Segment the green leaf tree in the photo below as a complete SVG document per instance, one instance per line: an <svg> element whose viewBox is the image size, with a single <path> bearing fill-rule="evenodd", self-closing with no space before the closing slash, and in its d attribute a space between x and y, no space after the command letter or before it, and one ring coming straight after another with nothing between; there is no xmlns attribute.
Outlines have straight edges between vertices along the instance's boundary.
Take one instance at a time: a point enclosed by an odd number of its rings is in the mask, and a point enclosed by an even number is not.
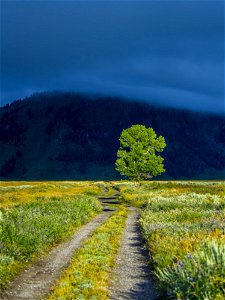
<svg viewBox="0 0 225 300"><path fill-rule="evenodd" d="M147 128L143 125L134 125L129 128L122 131L120 138L120 147L117 153L116 170L119 171L121 175L123 175L136 182L143 180L150 179L154 176L160 175L165 171L163 163L163 159L160 155L156 155L157 152L162 152L166 145L165 140L163 136L157 136L155 132L152 128Z"/></svg>

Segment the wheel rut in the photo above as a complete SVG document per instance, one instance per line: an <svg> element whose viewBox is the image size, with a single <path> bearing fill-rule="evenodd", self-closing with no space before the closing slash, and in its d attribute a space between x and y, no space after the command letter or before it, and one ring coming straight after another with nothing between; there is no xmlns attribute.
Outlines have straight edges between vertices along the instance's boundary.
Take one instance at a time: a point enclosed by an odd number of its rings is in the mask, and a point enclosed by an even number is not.
<svg viewBox="0 0 225 300"><path fill-rule="evenodd" d="M98 198L102 205L103 209L103 211L115 211L116 209L113 205L121 204L120 203L120 199L119 201L120 194L115 191L116 193L112 195L108 196L108 194L107 196L108 190L106 189L104 194L99 196Z"/></svg>
<svg viewBox="0 0 225 300"><path fill-rule="evenodd" d="M145 250L143 241L138 224L138 220L139 216L138 212L136 208L130 208L130 212L127 219L126 226L121 247L117 259L116 267L113 273L113 278L111 283L110 292L110 300L121 300L125 299L134 300L155 300L158 298L154 284L153 277L150 273L149 269L147 265L147 251Z"/></svg>
<svg viewBox="0 0 225 300"><path fill-rule="evenodd" d="M116 205L120 203L120 194L116 192L114 195L108 195L107 188L102 196L97 197L103 206L103 212L98 215L91 221L77 230L71 238L52 249L48 254L33 264L19 275L12 283L10 288L4 292L0 294L0 300L40 300L46 297L63 270L68 266L75 253L75 251L81 247L85 239L89 237L94 230L108 219L116 209ZM122 300L126 299L133 300L156 300L158 299L154 284L153 278L147 266L147 252L144 248L144 245L138 224L139 213L136 208L132 207L129 211L120 251L117 257L116 266L111 275L113 275L109 289L110 300Z"/></svg>
<svg viewBox="0 0 225 300"><path fill-rule="evenodd" d="M111 216L112 212L110 211L105 211L98 215L91 221L77 230L73 236L67 241L62 243L54 248L45 256L33 264L27 269L20 274L12 283L10 288L0 295L0 299L5 300L20 300L24 299L28 300L36 300L41 299L48 294L55 281L58 279L62 270L66 268L74 255L76 250L81 247L83 242L96 228L107 220Z"/></svg>

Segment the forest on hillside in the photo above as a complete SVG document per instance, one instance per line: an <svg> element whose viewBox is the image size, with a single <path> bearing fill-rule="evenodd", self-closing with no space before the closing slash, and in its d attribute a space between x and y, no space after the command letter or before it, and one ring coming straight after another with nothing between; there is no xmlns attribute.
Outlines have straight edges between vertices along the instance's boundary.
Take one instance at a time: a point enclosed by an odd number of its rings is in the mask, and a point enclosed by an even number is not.
<svg viewBox="0 0 225 300"><path fill-rule="evenodd" d="M225 117L213 114L208 114L151 105L142 102L130 101L113 97L102 97L82 95L71 93L39 93L23 100L19 100L0 108L0 141L1 145L0 172L1 179L29 179L35 180L68 179L81 180L85 179L100 180L120 179L120 175L115 170L116 155L119 145L119 137L122 130L134 124L141 124L154 128L157 134L165 137L167 146L162 154L167 172L159 179L224 179L225 169Z"/></svg>

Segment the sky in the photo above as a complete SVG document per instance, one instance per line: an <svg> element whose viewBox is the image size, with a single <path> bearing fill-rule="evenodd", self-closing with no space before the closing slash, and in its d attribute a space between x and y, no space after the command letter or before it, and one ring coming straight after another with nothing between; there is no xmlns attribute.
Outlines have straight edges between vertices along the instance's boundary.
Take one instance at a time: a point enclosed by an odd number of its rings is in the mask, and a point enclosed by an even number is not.
<svg viewBox="0 0 225 300"><path fill-rule="evenodd" d="M119 96L175 107L218 113L224 113L224 1L169 1L60 1L13 1L1 1L1 105L26 97L33 93L42 91L61 90Z"/></svg>

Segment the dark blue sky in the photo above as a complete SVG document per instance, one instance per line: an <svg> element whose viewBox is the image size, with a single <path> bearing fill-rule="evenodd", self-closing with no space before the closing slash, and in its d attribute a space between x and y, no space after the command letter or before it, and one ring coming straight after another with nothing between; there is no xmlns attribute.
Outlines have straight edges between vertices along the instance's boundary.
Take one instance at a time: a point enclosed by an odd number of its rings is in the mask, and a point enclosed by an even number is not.
<svg viewBox="0 0 225 300"><path fill-rule="evenodd" d="M67 90L124 96L177 107L181 107L222 113L224 109L224 1L212 1L2 1L1 8L2 25L1 30L1 98L2 104L27 96L37 91L54 90Z"/></svg>

